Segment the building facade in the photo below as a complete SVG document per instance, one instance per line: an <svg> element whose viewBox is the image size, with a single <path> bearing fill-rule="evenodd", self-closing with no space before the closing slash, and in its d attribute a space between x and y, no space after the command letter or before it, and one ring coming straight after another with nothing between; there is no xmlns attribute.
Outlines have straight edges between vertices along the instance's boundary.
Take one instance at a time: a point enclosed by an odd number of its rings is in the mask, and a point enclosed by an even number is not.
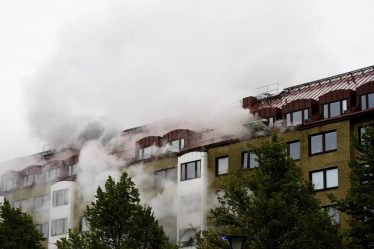
<svg viewBox="0 0 374 249"><path fill-rule="evenodd" d="M355 155L355 150L352 144L355 139L359 139L366 125L374 124L374 68L373 66L284 89L281 93L272 96L252 97L243 98L242 107L248 110L248 114L253 116L252 121L244 125L248 128L248 133L239 135L225 134L216 130L202 130L196 131L172 127L144 132L146 128L140 127L124 131L121 135L126 142L121 148L114 149L109 153L120 162L118 167L104 167L94 172L94 177L87 188L95 189L103 184L109 175L118 180L122 171L126 171L136 179L140 176L148 176L139 181L142 196L162 212L157 215L171 241L184 248L194 248L195 243L194 234L208 226L207 216L210 208L214 207L216 194L220 189L221 182L229 172L240 170L254 170L259 166L255 156L249 148L260 144L269 138L270 131L277 131L281 140L286 144L289 155L301 168L305 179L312 182L322 207L327 209L335 221L345 226L345 218L332 207L327 195L333 194L340 198L344 197L349 186L349 162ZM78 177L85 172L80 168L80 150L65 149L57 151L48 151L31 156L30 164L20 170L14 170L4 173L0 179L0 200L7 197L14 207L18 207L32 214L36 225L47 239L44 246L55 249L54 242L67 234L67 229L72 228L85 232L88 228L82 217L86 205L90 203L93 197L85 195L86 188Z"/></svg>

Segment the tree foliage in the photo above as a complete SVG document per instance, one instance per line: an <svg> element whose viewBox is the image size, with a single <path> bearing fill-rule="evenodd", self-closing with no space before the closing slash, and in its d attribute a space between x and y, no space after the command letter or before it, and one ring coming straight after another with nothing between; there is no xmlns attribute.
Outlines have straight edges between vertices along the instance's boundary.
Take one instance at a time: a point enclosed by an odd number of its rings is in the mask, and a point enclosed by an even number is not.
<svg viewBox="0 0 374 249"><path fill-rule="evenodd" d="M239 171L228 176L223 185L223 196L218 197L219 207L215 208L211 213L216 230L212 229L204 232L203 236L198 239L198 249L229 248L220 239L221 235L234 234L246 236L247 242L245 248L268 249L292 249L341 248L341 239L338 233L339 229L338 225L334 224L326 212L322 210L314 196L313 186L302 178L301 168L288 156L284 145L278 141L277 135L273 135L270 141L265 142L260 147L251 149L257 155L260 167L250 172Z"/></svg>
<svg viewBox="0 0 374 249"><path fill-rule="evenodd" d="M31 216L23 212L18 208L12 208L8 200L5 199L4 203L0 207L0 249L40 249L45 248L41 245L41 241L45 240L40 232L35 227Z"/></svg>
<svg viewBox="0 0 374 249"><path fill-rule="evenodd" d="M141 205L138 191L130 177L124 172L117 184L110 176L105 185L105 190L98 188L96 195L96 200L89 205L84 215L89 228L88 232L79 234L73 231L69 231L69 236L57 242L58 249L76 249L80 248L95 249L163 249L174 248L168 242L163 230L156 220L150 207Z"/></svg>
<svg viewBox="0 0 374 249"><path fill-rule="evenodd" d="M365 131L359 141L355 141L354 145L355 145L357 152L356 158L349 163L351 171L350 176L350 182L351 186L348 190L347 196L342 200L338 201L335 197L332 198L336 203L339 210L349 215L349 227L346 232L348 239L349 248L360 249L374 249L374 127L364 127Z"/></svg>

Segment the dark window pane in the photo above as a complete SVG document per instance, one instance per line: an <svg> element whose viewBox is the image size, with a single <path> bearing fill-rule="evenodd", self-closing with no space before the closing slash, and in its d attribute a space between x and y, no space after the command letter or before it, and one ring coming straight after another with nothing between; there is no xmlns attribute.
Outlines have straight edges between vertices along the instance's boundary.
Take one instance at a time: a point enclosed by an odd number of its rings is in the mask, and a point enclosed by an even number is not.
<svg viewBox="0 0 374 249"><path fill-rule="evenodd" d="M337 147L337 141L336 132L334 131L335 132L326 133L325 136L325 150L327 151L331 150L335 150Z"/></svg>
<svg viewBox="0 0 374 249"><path fill-rule="evenodd" d="M374 93L370 93L368 96L368 108L374 108Z"/></svg>
<svg viewBox="0 0 374 249"><path fill-rule="evenodd" d="M293 118L292 125L295 125L302 124L302 111L298 111L293 113Z"/></svg>
<svg viewBox="0 0 374 249"><path fill-rule="evenodd" d="M300 159L300 143L299 141L297 142L289 143L289 155L292 159L296 160Z"/></svg>
<svg viewBox="0 0 374 249"><path fill-rule="evenodd" d="M363 110L367 109L366 96L368 95L362 95L361 98L361 109Z"/></svg>
<svg viewBox="0 0 374 249"><path fill-rule="evenodd" d="M323 116L324 118L328 118L329 117L328 110L328 104L324 104L326 105L323 105Z"/></svg>
<svg viewBox="0 0 374 249"><path fill-rule="evenodd" d="M331 103L330 104L330 117L339 116L341 114L340 101L335 102Z"/></svg>
<svg viewBox="0 0 374 249"><path fill-rule="evenodd" d="M310 141L310 146L311 146L310 150L311 154L315 154L318 153L323 152L323 146L322 139L323 135L321 134L319 135L311 136Z"/></svg>

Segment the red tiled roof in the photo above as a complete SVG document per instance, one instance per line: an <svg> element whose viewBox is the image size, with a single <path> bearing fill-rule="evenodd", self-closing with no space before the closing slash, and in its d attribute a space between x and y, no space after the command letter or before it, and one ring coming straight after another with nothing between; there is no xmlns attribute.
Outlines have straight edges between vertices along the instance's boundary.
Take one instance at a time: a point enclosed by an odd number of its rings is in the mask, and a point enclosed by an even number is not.
<svg viewBox="0 0 374 249"><path fill-rule="evenodd" d="M284 105L298 99L311 99L318 100L319 97L331 91L341 89L348 89L355 90L359 86L371 81L374 81L374 66L364 68L342 74L307 83L299 85L292 87L286 88L279 94L270 98L266 99L260 100L260 104L257 107L257 109L268 107L275 107L280 108Z"/></svg>

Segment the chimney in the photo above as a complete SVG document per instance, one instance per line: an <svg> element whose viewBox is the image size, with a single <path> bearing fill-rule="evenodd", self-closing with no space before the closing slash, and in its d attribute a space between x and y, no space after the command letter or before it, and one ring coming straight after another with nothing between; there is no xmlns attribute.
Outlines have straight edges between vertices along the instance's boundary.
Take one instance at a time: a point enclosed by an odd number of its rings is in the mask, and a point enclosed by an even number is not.
<svg viewBox="0 0 374 249"><path fill-rule="evenodd" d="M250 96L249 97L243 98L242 103L242 107L245 109L251 109L256 105L258 104L258 101L256 97Z"/></svg>

